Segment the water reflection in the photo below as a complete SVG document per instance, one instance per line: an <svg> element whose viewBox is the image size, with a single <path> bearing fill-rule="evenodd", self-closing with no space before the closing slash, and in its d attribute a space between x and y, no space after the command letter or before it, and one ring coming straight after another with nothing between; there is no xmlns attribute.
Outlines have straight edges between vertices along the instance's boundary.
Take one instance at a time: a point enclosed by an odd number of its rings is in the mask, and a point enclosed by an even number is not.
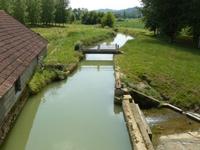
<svg viewBox="0 0 200 150"><path fill-rule="evenodd" d="M102 47L106 47L104 46L109 47L111 45L115 45L115 44L119 45L120 49L127 41L134 39L132 36L127 35L119 33L118 33L114 39L113 41L109 42L104 42L99 45ZM105 60L103 61L108 60L113 60L113 54L86 54L86 60ZM92 48L96 48L99 46L96 46Z"/></svg>
<svg viewBox="0 0 200 150"><path fill-rule="evenodd" d="M113 106L114 106L113 110L114 108L114 113L117 115L123 115L122 112L123 114L122 109L120 106L114 104Z"/></svg>
<svg viewBox="0 0 200 150"><path fill-rule="evenodd" d="M135 38L131 37L133 36L126 35L119 33L118 33L114 40L115 41L113 41L109 44L118 44L120 48L121 47L124 45L125 45L126 42Z"/></svg>
<svg viewBox="0 0 200 150"><path fill-rule="evenodd" d="M8 138L1 149L4 150L65 150L105 150L131 150L131 145L129 139L121 108L114 105L114 87L115 81L113 63L113 55L100 55L86 55L86 61L82 62L77 70L64 81L52 84L36 96L30 98L18 119ZM113 42L117 42L116 38ZM123 43L117 43L120 45Z"/></svg>
<svg viewBox="0 0 200 150"><path fill-rule="evenodd" d="M99 60L104 61L112 61L113 59L113 54L86 54L86 60L96 60L101 61Z"/></svg>

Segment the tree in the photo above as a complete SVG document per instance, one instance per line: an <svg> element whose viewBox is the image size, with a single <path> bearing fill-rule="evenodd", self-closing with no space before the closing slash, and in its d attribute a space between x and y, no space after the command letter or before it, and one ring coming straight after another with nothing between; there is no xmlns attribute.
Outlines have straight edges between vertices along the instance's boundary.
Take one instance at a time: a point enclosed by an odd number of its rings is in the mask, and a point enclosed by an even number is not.
<svg viewBox="0 0 200 150"><path fill-rule="evenodd" d="M87 9L83 9L77 8L79 9L73 9L73 12L76 18L76 20L81 20L84 13L85 11L86 13Z"/></svg>
<svg viewBox="0 0 200 150"><path fill-rule="evenodd" d="M54 13L55 9L54 4L54 0L42 0L42 4L41 9L42 7L41 21L47 25L48 24L53 22L54 18Z"/></svg>
<svg viewBox="0 0 200 150"><path fill-rule="evenodd" d="M89 11L85 11L85 13L84 11L81 19L81 22L84 24L93 24L91 25L96 24L100 24L103 16L104 16L104 13L93 11L87 12Z"/></svg>
<svg viewBox="0 0 200 150"><path fill-rule="evenodd" d="M66 23L67 19L67 16L66 9L69 3L68 0L57 0L57 2L55 8L55 22L58 23Z"/></svg>
<svg viewBox="0 0 200 150"><path fill-rule="evenodd" d="M115 19L114 15L110 12L109 12L105 14L102 19L101 23L103 27L105 26L114 27Z"/></svg>
<svg viewBox="0 0 200 150"><path fill-rule="evenodd" d="M182 15L185 10L184 4L185 0L167 0L163 1L159 0L142 0L142 1L144 5L143 14L145 17L146 18L145 23L147 27L149 27L155 31L155 28L159 28L160 32L170 37L171 42L174 42L175 38L177 34L181 29L184 25L183 21L182 20Z"/></svg>
<svg viewBox="0 0 200 150"><path fill-rule="evenodd" d="M9 8L8 4L9 6L9 1L7 0L0 0L0 10L4 10L4 11L8 12L8 6Z"/></svg>
<svg viewBox="0 0 200 150"><path fill-rule="evenodd" d="M187 5L189 9L188 10L186 14L185 18L187 18L187 23L185 24L189 26L190 28L191 26L191 30L193 37L193 39L196 44L198 47L199 49L200 47L200 1L198 0L192 0L187 3L189 5Z"/></svg>
<svg viewBox="0 0 200 150"><path fill-rule="evenodd" d="M76 21L76 17L74 13L72 12L70 12L69 21L71 23L75 22Z"/></svg>
<svg viewBox="0 0 200 150"><path fill-rule="evenodd" d="M126 10L125 9L123 13L123 17L125 20L127 16L126 15Z"/></svg>
<svg viewBox="0 0 200 150"><path fill-rule="evenodd" d="M13 15L16 19L22 23L25 23L25 16L26 18L25 13L26 8L25 1L23 0L14 0L13 11Z"/></svg>
<svg viewBox="0 0 200 150"><path fill-rule="evenodd" d="M145 21L145 27L151 31L155 32L154 33L154 35L156 35L156 31L157 31L159 27L158 18L152 4L151 5L151 0L143 0L144 6L142 10L141 8L141 12L142 12L144 16L143 20Z"/></svg>
<svg viewBox="0 0 200 150"><path fill-rule="evenodd" d="M27 21L31 23L33 25L34 25L40 21L41 17L41 0L27 0L26 4L27 6Z"/></svg>

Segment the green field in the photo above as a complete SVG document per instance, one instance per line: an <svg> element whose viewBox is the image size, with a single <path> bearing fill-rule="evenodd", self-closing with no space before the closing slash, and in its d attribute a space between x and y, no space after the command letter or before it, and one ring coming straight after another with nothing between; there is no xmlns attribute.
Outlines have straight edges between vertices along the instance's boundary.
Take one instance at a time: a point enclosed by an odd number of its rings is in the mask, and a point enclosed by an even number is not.
<svg viewBox="0 0 200 150"><path fill-rule="evenodd" d="M183 108L194 108L199 109L200 103L200 67L199 63L200 57L200 50L189 47L182 46L177 44L171 44L165 41L155 37L151 33L146 30L142 29L121 28L121 32L125 32L134 36L135 40L130 41L121 49L126 53L117 57L117 63L121 68L122 72L126 75L125 81L135 84L135 88L149 95L157 98L161 100L169 102Z"/></svg>
<svg viewBox="0 0 200 150"><path fill-rule="evenodd" d="M75 51L74 48L75 44L79 41L80 41L86 45L90 45L99 42L99 41L111 38L114 35L112 31L113 30L100 28L96 26L92 26L80 25L73 24L71 25L67 25L63 27L50 27L32 28L32 30L38 33L48 40L49 44L48 45L48 52L47 56L44 60L44 65L62 65L69 66L78 63L79 60L81 56L81 54ZM43 69L38 69L29 84L30 89L33 94L38 93L41 89L54 80L56 80L61 77L62 79L65 74L62 71L64 70L56 70L53 68L48 68ZM63 71L67 72L67 68L63 68L66 69Z"/></svg>
<svg viewBox="0 0 200 150"><path fill-rule="evenodd" d="M111 30L107 29L99 28L95 26L78 25L74 24L72 25L68 25L64 27L60 27L40 28L33 28L32 30L40 34L49 41L48 48L48 54L46 58L45 59L45 64L67 64L77 62L80 54L74 51L74 47L76 42L81 41L86 45L89 45L96 42L112 37L113 33Z"/></svg>
<svg viewBox="0 0 200 150"><path fill-rule="evenodd" d="M117 27L121 27L132 28L136 28L143 29L144 28L144 24L142 20L143 19L124 19L126 20L117 21L115 25Z"/></svg>

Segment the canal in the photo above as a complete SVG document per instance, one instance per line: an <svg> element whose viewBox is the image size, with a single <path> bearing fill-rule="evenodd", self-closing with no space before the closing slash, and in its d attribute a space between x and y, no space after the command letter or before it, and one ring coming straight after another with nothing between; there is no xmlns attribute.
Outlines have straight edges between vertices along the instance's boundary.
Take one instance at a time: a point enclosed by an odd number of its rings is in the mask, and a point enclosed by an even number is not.
<svg viewBox="0 0 200 150"><path fill-rule="evenodd" d="M4 144L2 145L1 150L131 150L131 146L126 126L121 108L114 105L114 87L115 83L114 72L113 55L97 55L87 54L85 60L81 62L77 70L64 81L51 84L38 95L30 97L27 103L22 111L13 128L9 134ZM122 34L118 34L111 44L118 44L122 46L129 40L133 38ZM105 45L107 43L101 43Z"/></svg>

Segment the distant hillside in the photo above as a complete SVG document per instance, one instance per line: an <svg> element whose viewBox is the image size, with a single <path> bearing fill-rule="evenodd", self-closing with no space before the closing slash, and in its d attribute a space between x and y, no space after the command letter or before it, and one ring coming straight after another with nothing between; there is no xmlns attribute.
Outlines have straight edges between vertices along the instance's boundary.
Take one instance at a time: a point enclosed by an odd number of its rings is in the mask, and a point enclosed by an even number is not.
<svg viewBox="0 0 200 150"><path fill-rule="evenodd" d="M135 8L131 8L119 10L105 9L100 9L96 11L101 12L105 12L103 13L109 12L113 12L117 17L122 18L140 18L142 15L138 7L133 7Z"/></svg>

